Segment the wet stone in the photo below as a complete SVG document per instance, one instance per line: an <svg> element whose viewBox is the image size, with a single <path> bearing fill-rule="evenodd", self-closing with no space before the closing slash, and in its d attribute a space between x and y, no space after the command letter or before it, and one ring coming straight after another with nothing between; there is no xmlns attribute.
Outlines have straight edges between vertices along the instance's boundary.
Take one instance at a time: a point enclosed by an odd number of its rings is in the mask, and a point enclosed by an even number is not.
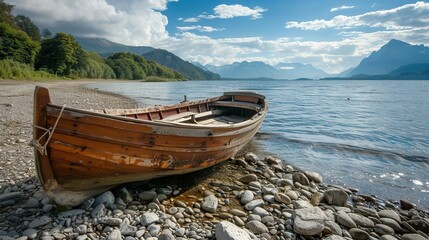
<svg viewBox="0 0 429 240"><path fill-rule="evenodd" d="M347 204L348 198L349 197L347 193L344 191L340 189L333 188L325 191L323 195L323 200L327 203L331 205L344 206Z"/></svg>
<svg viewBox="0 0 429 240"><path fill-rule="evenodd" d="M380 218L381 223L388 226L397 231L401 231L402 228L401 227L394 219L388 218Z"/></svg>
<svg viewBox="0 0 429 240"><path fill-rule="evenodd" d="M309 180L308 179L305 175L304 173L299 172L295 172L293 175L293 181L296 182L297 182L305 186L309 186L310 184Z"/></svg>
<svg viewBox="0 0 429 240"><path fill-rule="evenodd" d="M374 227L374 223L369 219L361 215L354 213L348 213L348 214L357 225L363 227L370 228Z"/></svg>
<svg viewBox="0 0 429 240"><path fill-rule="evenodd" d="M357 228L353 228L349 230L349 232L353 239L358 240L367 240L369 238L369 234L363 230Z"/></svg>
<svg viewBox="0 0 429 240"><path fill-rule="evenodd" d="M394 234L394 230L390 227L386 225L382 224L376 224L374 227L374 231L379 234L382 235L389 234L387 235L392 235Z"/></svg>
<svg viewBox="0 0 429 240"><path fill-rule="evenodd" d="M254 174L249 174L245 175L238 180L244 183L249 183L253 181L257 181L258 179L258 177Z"/></svg>
<svg viewBox="0 0 429 240"><path fill-rule="evenodd" d="M380 210L378 213L378 214L380 217L381 218L389 218L393 219L397 222L400 223L401 221L399 214L396 211L392 210Z"/></svg>
<svg viewBox="0 0 429 240"><path fill-rule="evenodd" d="M339 211L336 213L338 213L336 217L337 222L344 226L348 228L356 228L357 226L355 222L353 220L348 214L343 211Z"/></svg>
<svg viewBox="0 0 429 240"><path fill-rule="evenodd" d="M321 183L323 180L322 176L319 173L310 171L304 171L304 173L307 177L310 180L316 183Z"/></svg>

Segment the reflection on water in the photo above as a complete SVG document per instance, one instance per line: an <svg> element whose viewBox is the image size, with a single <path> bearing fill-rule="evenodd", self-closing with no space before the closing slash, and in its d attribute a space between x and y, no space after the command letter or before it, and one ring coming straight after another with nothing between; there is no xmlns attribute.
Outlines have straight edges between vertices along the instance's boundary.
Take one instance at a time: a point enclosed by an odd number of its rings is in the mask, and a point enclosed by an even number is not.
<svg viewBox="0 0 429 240"><path fill-rule="evenodd" d="M225 91L245 90L256 91L265 95L270 103L269 113L260 131L246 148L258 152L261 157L268 153L277 156L286 162L301 168L320 172L324 177L326 183L336 183L359 188L362 193L374 194L387 199L408 199L422 206L429 207L429 122L429 81L289 81L261 80L259 81L200 81L161 83L126 83L92 84L91 87L126 95L136 100L142 105L162 105L182 101L185 94L190 99L200 99L219 95Z"/></svg>

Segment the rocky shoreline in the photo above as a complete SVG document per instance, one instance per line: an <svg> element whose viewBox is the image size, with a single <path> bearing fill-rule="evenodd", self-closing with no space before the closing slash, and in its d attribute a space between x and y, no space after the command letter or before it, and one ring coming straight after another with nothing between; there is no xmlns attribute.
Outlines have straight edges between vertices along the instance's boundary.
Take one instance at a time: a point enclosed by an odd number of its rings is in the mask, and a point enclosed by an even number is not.
<svg viewBox="0 0 429 240"><path fill-rule="evenodd" d="M0 153L0 239L128 239L289 239L402 239L409 240L429 239L429 212L405 201L395 202L383 201L372 196L362 194L356 189L333 185L324 185L320 174L297 169L276 158L252 153L246 148L233 159L213 167L195 173L120 186L87 201L81 206L70 209L57 206L48 199L35 176L32 149L25 144L31 139L31 131L32 93L33 83L7 83L2 82L0 126L1 132ZM52 99L81 108L133 107L134 103L130 100L116 95L99 93L81 87L81 82L64 84L44 83L52 89Z"/></svg>

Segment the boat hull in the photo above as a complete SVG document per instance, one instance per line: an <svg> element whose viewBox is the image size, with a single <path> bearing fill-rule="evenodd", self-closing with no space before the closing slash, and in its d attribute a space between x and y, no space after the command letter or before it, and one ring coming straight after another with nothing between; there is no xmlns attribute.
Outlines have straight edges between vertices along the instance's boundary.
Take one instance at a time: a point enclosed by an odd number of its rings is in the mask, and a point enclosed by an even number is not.
<svg viewBox="0 0 429 240"><path fill-rule="evenodd" d="M50 140L48 135L39 140L42 145L47 141L46 150L46 155L36 150L36 165L39 177L47 193L57 204L73 206L81 203L88 198L120 184L151 179L155 178L188 173L212 166L233 157L245 144L249 142L262 124L266 111L262 111L250 119L243 122L216 126L210 125L204 126L195 124L179 123L134 119L122 116L115 116L70 108L64 108L50 103L48 89L36 87L35 94L35 109L34 124L47 129L56 127L52 132ZM39 139L43 134L43 130L35 127L34 138Z"/></svg>

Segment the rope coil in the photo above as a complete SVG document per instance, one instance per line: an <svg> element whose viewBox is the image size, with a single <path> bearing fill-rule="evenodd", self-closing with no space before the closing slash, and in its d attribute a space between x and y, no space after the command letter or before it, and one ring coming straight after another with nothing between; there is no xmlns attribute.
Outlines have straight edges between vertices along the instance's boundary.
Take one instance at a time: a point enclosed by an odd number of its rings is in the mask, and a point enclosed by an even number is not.
<svg viewBox="0 0 429 240"><path fill-rule="evenodd" d="M38 126L33 124L33 127L39 129L43 130L46 132L43 134L37 139L33 138L29 143L29 145L36 149L39 153L43 155L47 155L47 147L52 136L55 131L55 130L60 119L66 106L67 105L63 105L59 115L53 127L49 128L49 129ZM44 145L43 146L40 142L48 133L48 137Z"/></svg>

